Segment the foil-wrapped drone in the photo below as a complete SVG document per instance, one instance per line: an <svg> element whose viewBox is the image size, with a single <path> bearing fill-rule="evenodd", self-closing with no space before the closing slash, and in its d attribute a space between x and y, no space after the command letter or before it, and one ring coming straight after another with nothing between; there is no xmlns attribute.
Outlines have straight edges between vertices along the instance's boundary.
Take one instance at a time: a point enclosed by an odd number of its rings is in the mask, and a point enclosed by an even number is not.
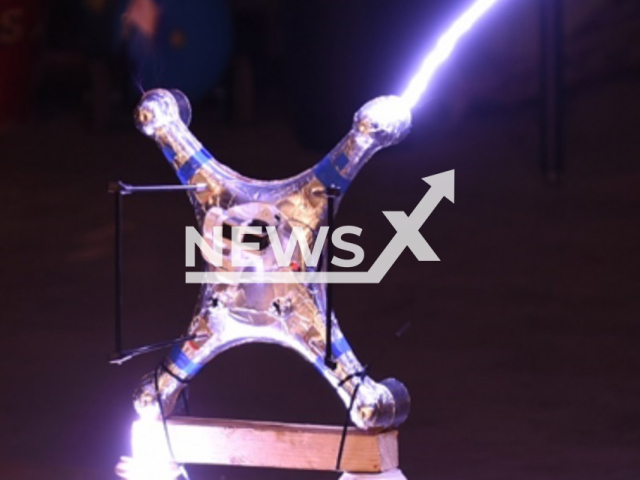
<svg viewBox="0 0 640 480"><path fill-rule="evenodd" d="M267 271L303 271L307 268L299 248L295 251L291 264L284 268L275 262L273 248L263 227L274 227L281 245L289 245L295 227L301 228L308 245L312 249L321 226L326 223L328 212L328 189L339 189L343 193L360 170L377 150L398 143L408 133L411 123L411 112L399 97L380 97L366 104L356 113L352 129L329 154L313 167L289 179L273 181L260 181L241 176L216 160L189 131L190 107L187 98L179 92L159 89L146 92L136 109L135 118L138 129L155 140L183 183L205 185L203 189L189 193L203 237L213 248L212 227L221 227L224 232L240 226L258 227L264 233L251 236L258 246L257 250L240 251L249 261L246 267L233 267L232 262L231 235L225 236L222 248L222 267L207 263L209 271L236 271L244 269ZM275 283L203 283L188 335L195 338L174 347L161 364L161 371L147 375L135 394L135 406L141 417L159 417L170 414L181 391L203 366L224 350L250 342L270 342L293 349L314 365L337 391L347 406L353 401L351 417L355 425L364 429L397 427L406 419L409 411L409 395L403 384L392 378L378 383L363 373L363 368L344 337L334 316L331 323L332 350L335 355L335 365L325 363L326 337L326 284ZM244 246L243 238L236 245Z"/></svg>
<svg viewBox="0 0 640 480"><path fill-rule="evenodd" d="M438 40L401 97L389 96L377 98L366 104L356 113L352 128L331 152L313 167L292 178L275 181L261 181L244 177L218 162L201 144L188 129L191 113L188 100L181 92L158 89L146 92L135 112L137 129L156 141L183 184L206 186L189 192L203 237L209 242L212 227L221 227L223 231L237 226L274 227L281 245L287 245L295 226L303 231L308 245L312 248L321 226L327 219L329 199L328 191L337 188L343 193L360 170L376 151L399 142L410 131L411 113L438 68L451 54L458 41L498 0L475 0ZM180 392L202 367L224 350L251 342L271 342L293 349L316 366L348 406L353 397L352 420L357 427L364 429L397 427L407 418L410 403L407 390L399 381L392 379L376 382L363 373L363 369L343 335L334 316L330 316L330 333L325 327L325 306L326 285L298 283L203 283L189 331L191 339L174 347L161 364L161 369L146 376L135 394L135 406L141 417L160 419L173 411ZM260 247L255 251L242 252L250 261L245 269L261 269L268 272L295 271L306 268L298 252L289 266L283 267L274 262L270 237L258 234L251 239ZM228 260L230 249L228 244L222 247L223 261L221 266L207 265L210 272L238 271ZM329 346L335 353L335 365L328 365L324 358L327 337L333 338Z"/></svg>

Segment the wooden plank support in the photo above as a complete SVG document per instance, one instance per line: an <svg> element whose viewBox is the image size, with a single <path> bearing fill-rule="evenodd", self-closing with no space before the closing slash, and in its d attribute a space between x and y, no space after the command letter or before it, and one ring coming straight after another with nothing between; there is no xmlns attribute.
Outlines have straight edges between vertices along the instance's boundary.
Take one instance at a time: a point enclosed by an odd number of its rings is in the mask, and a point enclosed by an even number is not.
<svg viewBox="0 0 640 480"><path fill-rule="evenodd" d="M169 435L176 462L187 464L208 464L334 471L343 427L218 419L208 419L188 417L174 417L168 421ZM398 468L398 430L379 432L366 432L350 428L346 439L341 468L344 472L378 473Z"/></svg>

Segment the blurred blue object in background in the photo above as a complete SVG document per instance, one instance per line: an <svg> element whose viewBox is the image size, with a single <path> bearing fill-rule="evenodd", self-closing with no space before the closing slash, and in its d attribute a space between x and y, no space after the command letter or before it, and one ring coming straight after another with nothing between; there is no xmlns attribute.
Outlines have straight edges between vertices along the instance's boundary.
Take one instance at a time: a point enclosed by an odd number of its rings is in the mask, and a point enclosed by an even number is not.
<svg viewBox="0 0 640 480"><path fill-rule="evenodd" d="M146 90L158 87L180 89L191 99L196 100L207 94L222 78L228 65L231 53L232 39L231 14L226 0L129 0L123 2L116 18L116 32L118 45L123 48L131 67L132 81L136 87Z"/></svg>

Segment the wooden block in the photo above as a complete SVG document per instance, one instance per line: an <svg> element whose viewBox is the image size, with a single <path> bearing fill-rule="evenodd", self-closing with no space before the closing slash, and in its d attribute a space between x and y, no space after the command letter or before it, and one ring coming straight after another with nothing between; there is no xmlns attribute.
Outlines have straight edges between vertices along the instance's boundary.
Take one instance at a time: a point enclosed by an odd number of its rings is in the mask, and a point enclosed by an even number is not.
<svg viewBox="0 0 640 480"><path fill-rule="evenodd" d="M342 427L264 422L176 417L168 421L169 434L176 462L188 464L209 464L331 471L335 469L342 431ZM377 473L398 468L398 430L379 432L365 432L349 427L340 470L350 472Z"/></svg>

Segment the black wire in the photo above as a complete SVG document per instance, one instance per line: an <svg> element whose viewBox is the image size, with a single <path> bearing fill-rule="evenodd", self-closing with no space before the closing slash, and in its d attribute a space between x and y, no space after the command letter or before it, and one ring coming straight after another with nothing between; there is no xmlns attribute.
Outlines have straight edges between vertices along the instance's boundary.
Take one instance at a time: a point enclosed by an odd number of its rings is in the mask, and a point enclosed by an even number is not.
<svg viewBox="0 0 640 480"><path fill-rule="evenodd" d="M123 252L123 196L135 193L155 192L206 191L207 185L203 183L192 185L150 185L138 186L130 185L118 180L108 183L108 192L114 195L114 252L115 314L115 351L111 363L122 363L136 355L164 347L152 345L131 350L123 351L123 325L124 321L123 314L124 309L123 276L124 261Z"/></svg>
<svg viewBox="0 0 640 480"><path fill-rule="evenodd" d="M333 322L332 324L333 301L333 287L332 283L327 283L325 293L325 313L326 317L325 328L325 357L324 362L326 366L332 370L336 370L337 364L333 356L332 332ZM325 246L325 272L330 273L332 269L331 262L333 255L333 244L331 240L335 225L335 200L340 194L340 188L332 186L325 191L328 201L328 212L327 216L328 230L327 236L328 240Z"/></svg>
<svg viewBox="0 0 640 480"><path fill-rule="evenodd" d="M179 344L189 341L207 338L207 335L201 334L194 334L181 337L175 339L142 346L117 352L113 354L110 360L110 364L122 364L137 356L173 346ZM177 378L181 383L185 383L188 381Z"/></svg>
<svg viewBox="0 0 640 480"><path fill-rule="evenodd" d="M122 211L123 205L121 192L117 191L115 197L114 225L115 273L115 346L116 352L122 352L122 347L123 297L122 281L123 279L123 246L122 223Z"/></svg>
<svg viewBox="0 0 640 480"><path fill-rule="evenodd" d="M358 391L360 387L361 383L358 383L355 387L351 397L349 406L347 410L345 421L343 425L342 433L340 443L336 464L336 470L340 472L342 458L344 450L348 428L350 422L351 412L353 408Z"/></svg>
<svg viewBox="0 0 640 480"><path fill-rule="evenodd" d="M341 380L338 384L338 388L343 386L347 382L355 378L359 378L361 380L356 385L352 394L349 405L347 409L345 421L343 425L336 465L336 470L340 470L348 429L351 419L351 412L355 403L355 400L363 378L367 375L371 369L373 362L372 362L364 366L362 370L353 373ZM385 356L396 343L395 341L390 341L374 357L374 361L378 361ZM408 331L411 326L411 322L407 322L399 329L395 332L393 340L398 340Z"/></svg>
<svg viewBox="0 0 640 480"><path fill-rule="evenodd" d="M170 439L169 431L168 427L167 420L162 402L159 388L158 373L159 368L157 366L154 372L154 384L156 392L156 400L158 404L162 420L163 427L168 448L170 456L173 462L179 465L180 469L180 475L188 480L189 477L183 465L176 462L174 453Z"/></svg>
<svg viewBox="0 0 640 480"><path fill-rule="evenodd" d="M187 384L192 380L190 379L184 379L180 377L171 371L171 369L163 362L162 361L159 365L159 369L160 368L166 373L176 380L177 381L182 384Z"/></svg>
<svg viewBox="0 0 640 480"><path fill-rule="evenodd" d="M156 392L156 400L158 404L162 420L164 430L167 442L168 448L171 457L175 462L175 458L170 440L167 422L162 401L159 387L158 374L158 367L154 371L154 384Z"/></svg>
<svg viewBox="0 0 640 480"><path fill-rule="evenodd" d="M186 416L191 416L190 412L190 408L188 398L188 385L181 390L180 396L182 401L184 412Z"/></svg>
<svg viewBox="0 0 640 480"><path fill-rule="evenodd" d="M122 363L135 356L168 347L189 340L200 338L201 336L196 334L177 339L144 346L124 351L122 349L122 323L123 302L122 279L123 262L122 247L122 214L123 196L128 194L142 192L169 192L189 190L199 191L207 187L203 184L191 185L158 185L134 186L118 181L109 183L109 192L115 194L115 326L115 338L116 352L110 363ZM182 384L188 382L174 375L163 363L154 369L154 385L156 392L156 400L158 404L168 449L172 461L177 464L170 438L168 426L159 388L158 370L162 368ZM180 393L185 411L189 415L189 408L186 390L186 385ZM188 480L189 476L183 464L178 464L180 468L180 475Z"/></svg>
<svg viewBox="0 0 640 480"><path fill-rule="evenodd" d="M354 378L358 377L362 378L367 375L370 369L370 365L365 365L362 370L353 373L349 375L343 379L338 383L338 387L342 386L346 383Z"/></svg>

